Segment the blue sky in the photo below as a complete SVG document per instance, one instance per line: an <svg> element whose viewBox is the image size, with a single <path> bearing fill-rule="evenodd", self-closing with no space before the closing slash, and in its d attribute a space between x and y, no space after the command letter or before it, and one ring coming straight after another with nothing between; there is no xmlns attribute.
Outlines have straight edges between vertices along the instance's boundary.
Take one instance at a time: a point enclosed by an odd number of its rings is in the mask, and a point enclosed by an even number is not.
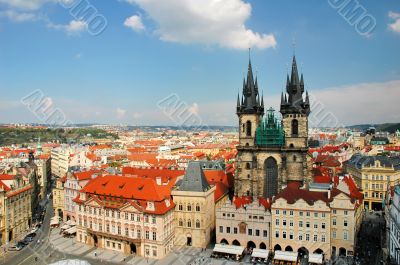
<svg viewBox="0 0 400 265"><path fill-rule="evenodd" d="M93 20L76 16L72 8L66 8L55 0L0 0L0 122L43 122L43 118L33 112L20 101L38 88L49 103L49 109L60 109L67 119L75 123L88 122L141 125L178 124L182 121L161 110L157 103L172 95L185 105L189 112L208 125L236 125L235 105L237 92L247 69L248 47L252 47L251 59L267 104L277 108L286 78L287 68L293 54L293 41L298 64L304 73L306 86L316 104L313 119L316 125L327 123L352 124L357 123L400 122L398 102L400 91L400 5L398 1L359 1L364 13L353 18L376 22L375 26L361 32L358 24L351 25L332 4L339 4L345 0L274 1L260 0L205 0L199 4L199 0L111 0L107 1L67 0L66 4L89 4L108 24L101 33L95 35L90 25ZM359 2L350 0L351 6Z"/></svg>

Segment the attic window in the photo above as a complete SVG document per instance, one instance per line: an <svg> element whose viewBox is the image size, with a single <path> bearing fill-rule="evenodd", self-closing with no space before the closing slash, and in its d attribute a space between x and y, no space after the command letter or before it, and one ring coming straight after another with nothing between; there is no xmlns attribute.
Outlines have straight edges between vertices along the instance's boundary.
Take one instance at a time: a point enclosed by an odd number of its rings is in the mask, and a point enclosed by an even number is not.
<svg viewBox="0 0 400 265"><path fill-rule="evenodd" d="M119 189L123 189L125 185L125 183L121 185L120 184Z"/></svg>
<svg viewBox="0 0 400 265"><path fill-rule="evenodd" d="M103 185L101 186L105 187L106 187L106 186L108 183L108 181L101 184Z"/></svg>
<svg viewBox="0 0 400 265"><path fill-rule="evenodd" d="M142 186L138 187L139 192L140 191L143 190L144 186L143 184Z"/></svg>

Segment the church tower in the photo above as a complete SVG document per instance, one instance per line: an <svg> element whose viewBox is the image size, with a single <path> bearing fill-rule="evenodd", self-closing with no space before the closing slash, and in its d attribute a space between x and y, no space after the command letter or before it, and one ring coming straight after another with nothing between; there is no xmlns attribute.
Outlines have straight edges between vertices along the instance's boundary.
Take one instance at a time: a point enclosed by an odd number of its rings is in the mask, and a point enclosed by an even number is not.
<svg viewBox="0 0 400 265"><path fill-rule="evenodd" d="M286 92L281 95L280 111L282 115L282 121L276 118L274 109L270 108L264 117L264 101L259 95L257 78L254 82L252 70L251 61L249 63L247 77L243 82L243 91L242 96L238 95L236 112L239 119L239 140L235 178L235 196L242 196L265 197L270 198L277 194L289 181L296 181L307 182L309 173L307 163L308 141L308 116L310 112L308 93L303 100L304 86L303 75L299 78L295 56L293 58L291 77L287 76Z"/></svg>
<svg viewBox="0 0 400 265"><path fill-rule="evenodd" d="M310 113L310 106L308 92L306 92L305 100L303 97L304 89L304 84L303 73L299 79L296 59L293 55L291 74L290 79L288 74L286 85L286 93L282 93L281 98L280 111L282 115L282 123L285 133L285 144L282 149L284 157L285 168L284 177L283 175L284 182L291 181L305 181L308 175L307 164L308 138L308 117Z"/></svg>

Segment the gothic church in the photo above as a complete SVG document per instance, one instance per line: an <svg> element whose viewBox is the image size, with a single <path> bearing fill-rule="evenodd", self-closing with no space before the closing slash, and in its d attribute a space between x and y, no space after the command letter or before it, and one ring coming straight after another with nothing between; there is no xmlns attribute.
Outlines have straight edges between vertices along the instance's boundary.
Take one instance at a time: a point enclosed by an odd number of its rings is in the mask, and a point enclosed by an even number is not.
<svg viewBox="0 0 400 265"><path fill-rule="evenodd" d="M237 170L235 176L235 196L273 197L290 181L299 181L307 185L309 180L309 172L307 164L308 138L308 118L310 111L308 92L303 99L304 87L303 75L299 78L295 56L293 56L291 76L287 75L286 92L281 95L280 113L282 114L282 119L278 121L272 108L268 109L264 116L264 99L259 93L257 77L254 81L251 61L249 60L247 79L243 79L243 86L242 97L238 93L236 113L239 119L239 141L237 159Z"/></svg>

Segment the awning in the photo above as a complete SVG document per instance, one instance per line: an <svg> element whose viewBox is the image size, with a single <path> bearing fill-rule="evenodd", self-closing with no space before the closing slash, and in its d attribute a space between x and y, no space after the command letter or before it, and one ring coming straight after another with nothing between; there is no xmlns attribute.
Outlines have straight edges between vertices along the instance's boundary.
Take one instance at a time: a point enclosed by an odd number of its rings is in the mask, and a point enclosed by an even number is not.
<svg viewBox="0 0 400 265"><path fill-rule="evenodd" d="M50 226L57 225L59 225L59 220L57 219L52 219L50 223Z"/></svg>
<svg viewBox="0 0 400 265"><path fill-rule="evenodd" d="M274 258L276 260L290 261L294 262L297 261L298 254L297 252L283 251L275 251Z"/></svg>
<svg viewBox="0 0 400 265"><path fill-rule="evenodd" d="M77 228L76 227L72 227L64 231L64 233L69 234L75 234L77 232Z"/></svg>
<svg viewBox="0 0 400 265"><path fill-rule="evenodd" d="M75 260L70 259L68 260L63 260L53 263L49 264L52 265L90 265L89 261L88 263L87 261L74 259Z"/></svg>
<svg viewBox="0 0 400 265"><path fill-rule="evenodd" d="M255 249L254 248L251 256L255 258L263 258L268 259L269 255L269 250L264 249L260 249L256 248Z"/></svg>
<svg viewBox="0 0 400 265"><path fill-rule="evenodd" d="M70 226L75 226L76 224L76 222L72 220L69 220L65 223Z"/></svg>
<svg viewBox="0 0 400 265"><path fill-rule="evenodd" d="M68 229L71 227L67 224L63 224L65 225L61 226L61 229L64 230Z"/></svg>
<svg viewBox="0 0 400 265"><path fill-rule="evenodd" d="M235 255L242 255L244 251L244 247L231 245L216 244L213 250L214 252L230 254Z"/></svg>
<svg viewBox="0 0 400 265"><path fill-rule="evenodd" d="M309 254L309 263L322 264L323 262L323 256L322 254L318 254L314 253L315 254Z"/></svg>

